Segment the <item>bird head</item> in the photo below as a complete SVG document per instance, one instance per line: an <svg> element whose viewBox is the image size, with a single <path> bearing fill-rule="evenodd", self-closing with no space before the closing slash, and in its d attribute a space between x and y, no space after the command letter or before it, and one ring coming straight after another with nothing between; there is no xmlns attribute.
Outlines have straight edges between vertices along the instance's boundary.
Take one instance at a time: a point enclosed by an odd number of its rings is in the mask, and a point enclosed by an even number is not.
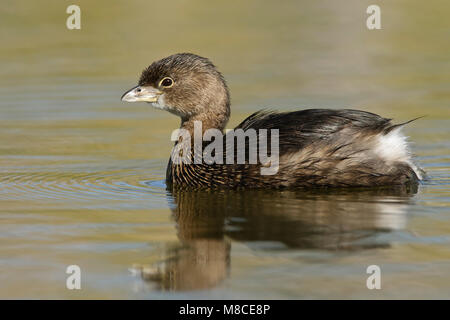
<svg viewBox="0 0 450 320"><path fill-rule="evenodd" d="M184 122L191 119L224 118L227 122L230 112L230 103L228 89L225 81L222 75L211 62L212 61L194 54L186 53L172 55L154 62L142 72L138 85L125 92L122 97L122 101L131 102L146 102L151 103L154 107L168 111L181 117Z"/></svg>

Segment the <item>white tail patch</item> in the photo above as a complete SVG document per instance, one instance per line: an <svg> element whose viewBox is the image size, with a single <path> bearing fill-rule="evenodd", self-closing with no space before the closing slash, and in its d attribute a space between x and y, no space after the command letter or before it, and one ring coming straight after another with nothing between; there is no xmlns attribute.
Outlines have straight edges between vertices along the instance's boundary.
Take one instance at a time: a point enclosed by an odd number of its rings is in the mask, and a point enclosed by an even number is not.
<svg viewBox="0 0 450 320"><path fill-rule="evenodd" d="M389 162L404 162L411 166L414 171L419 179L423 179L420 171L411 160L411 155L409 150L408 145L407 137L400 132L401 128L400 127L393 130L387 134L378 134L376 142L374 152L382 158Z"/></svg>

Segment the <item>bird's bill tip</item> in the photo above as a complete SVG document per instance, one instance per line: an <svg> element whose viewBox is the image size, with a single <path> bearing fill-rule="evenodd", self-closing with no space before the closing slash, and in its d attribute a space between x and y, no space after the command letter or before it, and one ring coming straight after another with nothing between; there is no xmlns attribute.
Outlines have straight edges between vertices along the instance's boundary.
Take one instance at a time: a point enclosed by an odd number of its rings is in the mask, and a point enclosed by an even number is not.
<svg viewBox="0 0 450 320"><path fill-rule="evenodd" d="M130 102L148 102L152 103L158 101L158 98L161 93L160 91L152 87L148 86L136 86L127 91L122 95L121 100L121 101Z"/></svg>

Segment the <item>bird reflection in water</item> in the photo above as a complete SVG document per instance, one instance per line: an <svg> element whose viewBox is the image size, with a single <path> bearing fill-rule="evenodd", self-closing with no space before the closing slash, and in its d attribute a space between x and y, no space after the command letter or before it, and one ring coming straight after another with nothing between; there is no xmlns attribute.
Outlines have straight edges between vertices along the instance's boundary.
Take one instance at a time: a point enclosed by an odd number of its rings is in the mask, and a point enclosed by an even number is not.
<svg viewBox="0 0 450 320"><path fill-rule="evenodd" d="M156 265L140 269L140 274L143 279L155 285L161 290L194 290L214 288L229 276L231 261L230 253L232 240L252 244L251 248L255 250L293 250L355 251L389 247L390 243L376 238L379 234L405 228L407 209L413 195L417 193L417 186L400 186L402 187L364 190L301 191L178 191L172 195L174 203L173 216L177 225L179 244L165 249L165 259ZM278 244L268 249L264 244Z"/></svg>

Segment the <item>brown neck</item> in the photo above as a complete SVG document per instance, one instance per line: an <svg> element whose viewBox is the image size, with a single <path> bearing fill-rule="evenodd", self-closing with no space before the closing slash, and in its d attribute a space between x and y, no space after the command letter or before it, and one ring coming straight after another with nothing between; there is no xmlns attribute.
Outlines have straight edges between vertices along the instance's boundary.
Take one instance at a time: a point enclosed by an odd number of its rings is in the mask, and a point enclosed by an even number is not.
<svg viewBox="0 0 450 320"><path fill-rule="evenodd" d="M202 129L202 134L209 129L219 129L222 133L228 121L228 116L220 117L219 118L216 114L214 118L200 115L184 120L182 120L180 128L187 130L193 135L194 130L194 126L197 121L197 127L200 122Z"/></svg>
<svg viewBox="0 0 450 320"><path fill-rule="evenodd" d="M197 127L201 122L202 134L203 135L207 129L216 129L223 132L230 116L230 98L227 86L223 79L215 77L215 78L209 80L209 89L204 92L201 99L194 110L195 110L195 114L186 118L182 118L180 128L188 131L193 136L195 126L197 123Z"/></svg>

